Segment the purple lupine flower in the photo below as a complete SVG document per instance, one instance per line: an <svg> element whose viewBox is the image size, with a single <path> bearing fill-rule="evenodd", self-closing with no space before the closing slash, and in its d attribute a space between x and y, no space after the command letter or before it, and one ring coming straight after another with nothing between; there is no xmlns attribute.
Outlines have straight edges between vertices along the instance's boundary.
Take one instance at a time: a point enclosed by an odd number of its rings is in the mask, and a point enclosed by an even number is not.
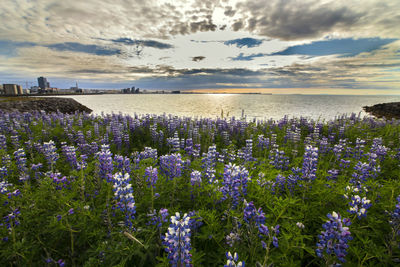
<svg viewBox="0 0 400 267"><path fill-rule="evenodd" d="M359 220L360 219L366 216L367 211L372 205L370 200L369 200L365 197L362 198L358 195L356 195L351 198L351 202L349 203L350 207L348 211L349 213L358 215L357 216Z"/></svg>
<svg viewBox="0 0 400 267"><path fill-rule="evenodd" d="M80 154L80 159L77 163L77 170L79 170L86 169L87 167L87 162L88 156L84 154L82 154L81 156Z"/></svg>
<svg viewBox="0 0 400 267"><path fill-rule="evenodd" d="M2 158L0 170L0 181L4 179L5 179L6 176L10 174L9 173L8 169L10 168L11 160L10 156L7 154L2 157Z"/></svg>
<svg viewBox="0 0 400 267"><path fill-rule="evenodd" d="M391 217L389 222L392 228L394 236L400 236L400 195L396 198L397 202L395 208L390 214L390 218ZM400 243L399 246L400 248Z"/></svg>
<svg viewBox="0 0 400 267"><path fill-rule="evenodd" d="M198 212L193 210L194 211L190 211L187 213L190 218L189 222L189 226L192 232L194 232L198 230L203 224L202 220L203 218L198 215Z"/></svg>
<svg viewBox="0 0 400 267"><path fill-rule="evenodd" d="M151 166L145 169L145 173L144 175L146 179L146 181L148 185L148 187L152 187L154 189L158 179L158 169Z"/></svg>
<svg viewBox="0 0 400 267"><path fill-rule="evenodd" d="M58 152L57 154L57 149L55 145L54 141L50 140L49 142L44 142L43 145L43 151L46 158L49 166L51 166L52 169L59 157Z"/></svg>
<svg viewBox="0 0 400 267"><path fill-rule="evenodd" d="M37 163L39 164L32 164L31 166L31 170L35 172L35 179L37 179L38 180L43 173L38 170L42 167L43 167L42 163Z"/></svg>
<svg viewBox="0 0 400 267"><path fill-rule="evenodd" d="M264 137L264 135L259 135L257 139L258 143L257 144L257 148L258 146L261 150L262 151L269 148L269 139Z"/></svg>
<svg viewBox="0 0 400 267"><path fill-rule="evenodd" d="M319 145L319 150L320 154L326 154L328 152L329 148L329 143L328 138L324 137L323 137L320 142Z"/></svg>
<svg viewBox="0 0 400 267"><path fill-rule="evenodd" d="M244 267L245 265L245 263L241 261L238 261L238 256L236 252L235 252L233 256L231 256L233 255L229 252L226 253L227 260L226 265L225 263L224 267Z"/></svg>
<svg viewBox="0 0 400 267"><path fill-rule="evenodd" d="M370 159L368 163L364 163L360 161L357 163L355 167L354 166L355 171L352 175L352 179L350 179L350 183L354 185L358 185L362 184L371 178L375 178L378 174L380 171L380 165L376 166L376 155L374 154L369 154Z"/></svg>
<svg viewBox="0 0 400 267"><path fill-rule="evenodd" d="M222 186L220 190L223 194L222 200L230 199L232 203L232 208L236 208L239 203L239 201L243 199L247 194L247 184L250 179L249 176L249 172L243 167L238 166L234 164L228 163L230 164L225 165Z"/></svg>
<svg viewBox="0 0 400 267"><path fill-rule="evenodd" d="M140 152L138 156L140 161L145 159L152 158L154 161L157 160L157 149L154 149L150 147L146 147L145 146L144 151Z"/></svg>
<svg viewBox="0 0 400 267"><path fill-rule="evenodd" d="M73 169L77 167L77 162L76 149L74 146L70 146L64 145L62 147L63 156L64 155L67 161Z"/></svg>
<svg viewBox="0 0 400 267"><path fill-rule="evenodd" d="M346 145L346 140L340 139L339 142L339 144L334 145L333 150L332 150L334 153L337 160L338 160L342 157L343 153L345 150L347 143Z"/></svg>
<svg viewBox="0 0 400 267"><path fill-rule="evenodd" d="M1 134L0 135L0 149L4 149L2 150L7 151L7 146L6 139L5 135Z"/></svg>
<svg viewBox="0 0 400 267"><path fill-rule="evenodd" d="M196 170L192 172L190 176L191 178L191 184L193 188L196 185L200 187L202 182L201 173L202 172L200 172Z"/></svg>
<svg viewBox="0 0 400 267"><path fill-rule="evenodd" d="M365 140L358 138L356 140L356 145L354 149L353 156L355 159L359 160L363 157L364 153L364 150L366 142Z"/></svg>
<svg viewBox="0 0 400 267"><path fill-rule="evenodd" d="M296 188L297 187L301 187L300 181L302 180L302 170L299 168L292 168L293 173L288 176L287 179L284 175L278 174L275 180L272 184L271 188L273 193L283 193L289 191L290 194L293 194Z"/></svg>
<svg viewBox="0 0 400 267"><path fill-rule="evenodd" d="M326 231L321 231L321 235L318 236L319 240L316 251L317 256L323 258L325 253L329 256L335 254L339 261L345 262L345 257L347 253L348 243L352 239L351 234L348 227L351 223L349 219L345 218L341 219L340 213L332 212L332 214L328 214L327 216L329 220L322 226Z"/></svg>
<svg viewBox="0 0 400 267"><path fill-rule="evenodd" d="M382 161L385 157L389 149L383 145L383 142L381 137L379 138L375 138L373 139L373 143L371 147L370 153L376 154L378 158Z"/></svg>
<svg viewBox="0 0 400 267"><path fill-rule="evenodd" d="M245 162L249 162L255 159L252 157L252 153L253 141L252 139L247 139L246 142L246 146L243 150L244 154L244 158Z"/></svg>
<svg viewBox="0 0 400 267"><path fill-rule="evenodd" d="M191 138L187 138L189 139L186 139L186 144L184 149L186 152L188 156L192 156L193 154L193 140Z"/></svg>
<svg viewBox="0 0 400 267"><path fill-rule="evenodd" d="M59 259L57 262L57 263L60 267L64 267L66 265L64 260L63 259Z"/></svg>
<svg viewBox="0 0 400 267"><path fill-rule="evenodd" d="M173 152L174 153L179 151L180 149L180 140L178 136L178 134L179 133L175 132L174 137L167 138L167 143L171 148L171 152Z"/></svg>
<svg viewBox="0 0 400 267"><path fill-rule="evenodd" d="M123 174L128 173L130 173L131 170L130 165L130 159L127 157L126 157L119 155L115 155L114 158L115 167L116 171L119 171L123 173Z"/></svg>
<svg viewBox="0 0 400 267"><path fill-rule="evenodd" d="M157 214L157 211L155 209L149 214L147 215L150 217L150 221L149 224L156 225L158 229L159 228L161 227L163 222L167 222L168 220L167 218L169 214L168 213L168 209L164 208L161 208Z"/></svg>
<svg viewBox="0 0 400 267"><path fill-rule="evenodd" d="M181 158L181 154L177 153L178 154L173 154L161 156L160 159L160 169L162 173L166 176L167 180L173 180L173 178L182 176L181 175L182 167L183 162Z"/></svg>
<svg viewBox="0 0 400 267"><path fill-rule="evenodd" d="M25 181L29 179L28 170L26 165L27 161L25 151L21 148L14 152L14 158L15 156L16 164L17 166L20 171L20 176L19 180L21 181Z"/></svg>
<svg viewBox="0 0 400 267"><path fill-rule="evenodd" d="M202 167L204 175L204 179L206 179L210 184L214 182L215 180L215 168L218 154L216 150L216 146L215 145L208 147L208 151L207 154L203 153L202 164L203 162Z"/></svg>
<svg viewBox="0 0 400 267"><path fill-rule="evenodd" d="M111 182L112 178L113 166L112 154L110 150L108 145L102 145L101 150L101 151L97 153L98 160L99 176L102 178L107 180L107 182Z"/></svg>
<svg viewBox="0 0 400 267"><path fill-rule="evenodd" d="M61 173L50 173L50 177L56 185L56 190L62 190L63 188L67 188L67 187L70 183L66 176L62 176L60 179Z"/></svg>
<svg viewBox="0 0 400 267"><path fill-rule="evenodd" d="M302 173L302 179L307 182L311 182L315 180L318 161L318 147L306 146L303 160Z"/></svg>
<svg viewBox="0 0 400 267"><path fill-rule="evenodd" d="M190 240L191 232L189 223L190 217L186 213L181 217L181 213L176 212L175 216L171 216L170 220L171 222L168 231L163 239L163 245L166 246L165 250L168 254L168 258L172 266L191 266L191 259L192 255L190 253L191 248L191 244Z"/></svg>
<svg viewBox="0 0 400 267"><path fill-rule="evenodd" d="M70 215L73 215L74 213L74 209L72 208L71 207L68 211L69 216Z"/></svg>
<svg viewBox="0 0 400 267"><path fill-rule="evenodd" d="M245 202L245 207L243 213L244 216L243 217L244 221L249 224L249 222L250 224L253 220L258 227L265 223L266 217L265 219L265 214L260 207L258 210L257 210L253 202L253 201L249 202Z"/></svg>
<svg viewBox="0 0 400 267"><path fill-rule="evenodd" d="M341 169L345 169L349 167L350 165L350 160L340 159L339 166Z"/></svg>
<svg viewBox="0 0 400 267"><path fill-rule="evenodd" d="M282 150L276 149L274 149L270 151L270 157L269 155L270 163L270 164L274 166L277 169L286 170L288 167L289 163L289 159L286 155L285 157L285 152Z"/></svg>
<svg viewBox="0 0 400 267"><path fill-rule="evenodd" d="M11 209L11 212L5 216L3 218L4 223L1 223L0 226L6 225L5 226L9 231L13 230L14 227L19 225L20 223L18 219L19 215L20 217L20 212L18 208L14 209Z"/></svg>
<svg viewBox="0 0 400 267"><path fill-rule="evenodd" d="M240 238L238 234L233 232L232 232L226 236L226 242L230 247L234 247L233 246L236 242L240 241Z"/></svg>
<svg viewBox="0 0 400 267"><path fill-rule="evenodd" d="M339 176L339 171L335 169L332 169L327 171L328 175L326 178L328 180L337 180L338 174Z"/></svg>
<svg viewBox="0 0 400 267"><path fill-rule="evenodd" d="M14 148L16 149L20 148L19 137L18 135L13 135L9 138L11 138L11 142Z"/></svg>
<svg viewBox="0 0 400 267"><path fill-rule="evenodd" d="M245 200L245 207L243 212L244 216L243 218L247 225L253 225L253 224L258 227L259 236L260 238L267 237L270 242L272 237L272 242L275 247L278 247L278 239L275 237L280 233L279 230L280 226L276 225L275 227L271 227L271 232L268 227L268 226L265 225L266 217L265 219L265 214L260 207L257 211L257 209L252 201L248 203ZM267 245L264 240L261 240L262 247L265 249L267 248ZM276 235L272 236L272 232L276 233L274 234Z"/></svg>
<svg viewBox="0 0 400 267"><path fill-rule="evenodd" d="M116 173L113 177L113 188L115 199L118 201L116 205L123 212L125 216L125 224L130 230L133 226L132 220L135 218L134 215L136 212L135 201L134 201L132 185L130 183L130 177L128 173L126 173L123 176L122 173Z"/></svg>

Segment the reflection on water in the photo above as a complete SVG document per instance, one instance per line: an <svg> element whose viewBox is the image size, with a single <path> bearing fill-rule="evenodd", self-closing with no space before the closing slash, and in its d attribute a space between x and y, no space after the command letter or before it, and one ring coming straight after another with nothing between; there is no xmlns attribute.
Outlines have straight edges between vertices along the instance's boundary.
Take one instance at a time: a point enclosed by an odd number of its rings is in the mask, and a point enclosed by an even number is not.
<svg viewBox="0 0 400 267"><path fill-rule="evenodd" d="M241 117L243 109L247 119L279 119L286 115L290 117L298 117L303 116L315 119L321 119L328 120L343 114L360 113L366 115L362 110L363 106L387 102L391 102L400 101L400 96L350 96L316 95L267 95L223 94L182 94L178 95L164 94L150 94L128 95L119 94L113 95L91 95L71 96L76 100L82 104L92 109L95 114L107 113L140 114L171 114L179 116L204 117L220 117L222 110L225 117L230 116Z"/></svg>

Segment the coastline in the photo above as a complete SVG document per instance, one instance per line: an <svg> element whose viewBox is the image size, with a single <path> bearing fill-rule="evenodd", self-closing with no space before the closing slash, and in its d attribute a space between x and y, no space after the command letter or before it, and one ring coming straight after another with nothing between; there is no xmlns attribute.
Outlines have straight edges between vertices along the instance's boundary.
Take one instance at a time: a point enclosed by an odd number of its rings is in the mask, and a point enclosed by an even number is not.
<svg viewBox="0 0 400 267"><path fill-rule="evenodd" d="M364 106L363 109L370 114L379 118L394 119L400 119L400 102L392 102L388 103L382 103L371 106Z"/></svg>
<svg viewBox="0 0 400 267"><path fill-rule="evenodd" d="M0 97L0 110L7 112L17 111L22 112L43 111L47 113L56 112L58 111L63 113L72 114L76 112L84 112L91 113L92 111L91 109L83 105L77 101L71 98L45 97Z"/></svg>

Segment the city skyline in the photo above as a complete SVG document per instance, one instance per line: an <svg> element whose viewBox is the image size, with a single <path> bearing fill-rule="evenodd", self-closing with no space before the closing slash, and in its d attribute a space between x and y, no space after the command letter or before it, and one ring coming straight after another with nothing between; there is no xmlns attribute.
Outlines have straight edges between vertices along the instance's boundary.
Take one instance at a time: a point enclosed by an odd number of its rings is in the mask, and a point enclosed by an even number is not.
<svg viewBox="0 0 400 267"><path fill-rule="evenodd" d="M19 0L13 1L8 0L0 2L0 12L3 22L0 26L0 83L18 83L34 82L40 76L47 77L54 87L69 88L78 80L82 88L115 89L136 86L144 89L208 91L272 92L277 93L400 94L400 32L399 1L312 1L235 1L231 0L185 1L100 1L74 1L63 2L52 0L35 1Z"/></svg>

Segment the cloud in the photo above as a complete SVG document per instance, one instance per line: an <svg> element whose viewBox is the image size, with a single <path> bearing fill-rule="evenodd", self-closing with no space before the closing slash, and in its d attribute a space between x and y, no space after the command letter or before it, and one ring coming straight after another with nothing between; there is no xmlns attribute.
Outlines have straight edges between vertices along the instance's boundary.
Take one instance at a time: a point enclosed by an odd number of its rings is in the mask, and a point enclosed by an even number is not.
<svg viewBox="0 0 400 267"><path fill-rule="evenodd" d="M7 57L16 56L17 49L23 47L31 47L36 45L35 43L29 42L16 42L8 40L0 40L0 54L7 56Z"/></svg>
<svg viewBox="0 0 400 267"><path fill-rule="evenodd" d="M321 56L339 54L349 56L354 56L364 52L370 52L395 41L398 39L363 38L359 39L346 38L348 39L338 39L319 41L313 42L309 44L298 45L289 47L281 51L270 54L271 55L298 55Z"/></svg>
<svg viewBox="0 0 400 267"><path fill-rule="evenodd" d="M65 51L78 52L103 56L119 55L122 53L120 49L112 48L108 48L96 45L90 45L73 42L66 42L64 43L58 43L54 44L46 45L46 47L59 51Z"/></svg>
<svg viewBox="0 0 400 267"><path fill-rule="evenodd" d="M203 56L194 56L196 57L192 57L192 61L195 61L196 62L204 60L206 58Z"/></svg>
<svg viewBox="0 0 400 267"><path fill-rule="evenodd" d="M152 40L135 40L128 38L120 38L116 39L112 39L111 41L115 43L121 43L127 45L137 45L141 46L154 48L159 49L169 49L174 47L173 45L166 43L156 41Z"/></svg>
<svg viewBox="0 0 400 267"><path fill-rule="evenodd" d="M223 43L226 45L235 45L240 48L245 47L249 48L254 47L261 45L263 41L262 39L246 38L239 38L241 39L237 39L226 41Z"/></svg>
<svg viewBox="0 0 400 267"><path fill-rule="evenodd" d="M105 56L120 55L122 50L118 49L91 44L83 44L75 42L71 42L48 44L42 44L31 42L19 42L7 40L0 40L0 53L9 56L17 56L17 50L23 48L42 47L46 47L53 50L60 51L67 51L83 53Z"/></svg>
<svg viewBox="0 0 400 267"><path fill-rule="evenodd" d="M394 70L400 65L400 58L396 50L400 44L398 40L397 43L392 43L387 47L375 50L369 53L360 54L354 57L322 57L315 61L307 63L294 63L288 66L268 69L269 75L281 83L284 81L288 86L293 85L300 85L304 87L337 87L358 89L367 89L398 88L400 77L400 72Z"/></svg>
<svg viewBox="0 0 400 267"><path fill-rule="evenodd" d="M287 40L316 39L333 33L345 36L355 36L370 37L381 36L389 38L395 38L400 36L400 28L395 25L400 25L400 18L397 11L400 10L400 2L388 0L376 1L364 1L358 5L352 4L345 0L326 1L312 0L296 1L298 0L277 0L273 1L255 0L250 1L238 2L235 6L235 21L231 26L234 31L243 30L264 36Z"/></svg>
<svg viewBox="0 0 400 267"><path fill-rule="evenodd" d="M267 55L267 54L262 53L252 54L246 56L245 57L243 53L241 53L236 57L231 58L231 60L236 61L250 61L254 59L255 58L259 57L263 57Z"/></svg>

